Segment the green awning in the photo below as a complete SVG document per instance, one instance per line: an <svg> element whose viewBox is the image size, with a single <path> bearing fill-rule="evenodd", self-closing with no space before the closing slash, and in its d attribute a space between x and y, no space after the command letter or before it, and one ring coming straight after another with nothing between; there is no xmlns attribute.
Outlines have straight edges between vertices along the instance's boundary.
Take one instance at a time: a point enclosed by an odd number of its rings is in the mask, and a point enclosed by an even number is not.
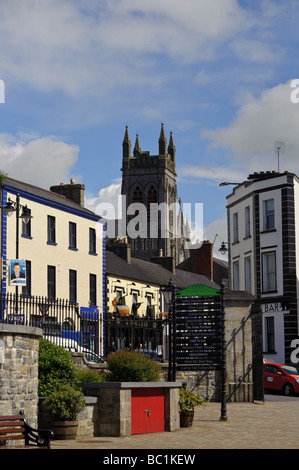
<svg viewBox="0 0 299 470"><path fill-rule="evenodd" d="M181 297L202 296L216 296L220 295L220 289L216 289L205 285L197 284L196 284L179 291L176 292L177 297Z"/></svg>

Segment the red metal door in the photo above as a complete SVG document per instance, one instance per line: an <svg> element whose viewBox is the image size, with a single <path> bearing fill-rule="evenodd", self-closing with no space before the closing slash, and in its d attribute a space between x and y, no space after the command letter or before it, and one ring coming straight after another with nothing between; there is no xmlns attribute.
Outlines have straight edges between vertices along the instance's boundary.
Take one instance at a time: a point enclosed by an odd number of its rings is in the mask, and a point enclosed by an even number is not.
<svg viewBox="0 0 299 470"><path fill-rule="evenodd" d="M164 389L162 388L131 389L131 434L140 434L158 432L165 432L164 415Z"/></svg>

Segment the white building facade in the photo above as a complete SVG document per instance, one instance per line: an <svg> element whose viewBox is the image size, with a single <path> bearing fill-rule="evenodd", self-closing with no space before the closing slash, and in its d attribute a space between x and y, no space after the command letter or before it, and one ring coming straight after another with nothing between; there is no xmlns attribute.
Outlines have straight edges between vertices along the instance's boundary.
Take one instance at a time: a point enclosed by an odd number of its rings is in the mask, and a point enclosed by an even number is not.
<svg viewBox="0 0 299 470"><path fill-rule="evenodd" d="M2 213L1 218L1 253L2 265L1 294L16 293L16 286L12 280L13 259L23 260L27 285L18 287L18 295L23 299L42 297L40 312L45 317L50 316L48 309L51 301L53 312L50 319L55 327L47 331L52 336L62 336L67 322L71 323L75 320L67 315L67 308L62 318L58 319L53 306L61 298L67 306L72 306L81 328L84 322L91 324L94 331L93 337L87 337L85 346L100 355L103 355L103 315L105 307L105 221L84 207L84 186L75 184L61 185L60 195L56 191L56 187L48 191L7 177L1 186ZM9 217L5 209L10 202L15 208L19 198L20 216L25 206L32 218L27 224L13 212ZM74 338L80 344L77 327L73 326Z"/></svg>
<svg viewBox="0 0 299 470"><path fill-rule="evenodd" d="M290 173L263 172L250 175L246 181L236 186L233 191L227 198L229 259L230 269L230 287L234 290L246 290L253 294L262 311L263 321L263 347L264 359L280 363L290 363L292 348L291 344L292 340L298 338L298 267L299 257L298 243L299 203L299 181L296 175Z"/></svg>

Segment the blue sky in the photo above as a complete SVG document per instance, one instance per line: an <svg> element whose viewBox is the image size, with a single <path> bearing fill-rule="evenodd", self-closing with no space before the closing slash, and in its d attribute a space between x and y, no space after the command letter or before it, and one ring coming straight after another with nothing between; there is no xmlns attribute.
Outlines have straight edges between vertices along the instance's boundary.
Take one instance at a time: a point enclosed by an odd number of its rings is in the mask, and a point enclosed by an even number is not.
<svg viewBox="0 0 299 470"><path fill-rule="evenodd" d="M100 201L111 200L118 194L121 175L122 141L127 124L133 147L138 132L141 149L157 155L160 126L163 121L167 139L172 130L176 148L179 197L186 203L203 203L205 237L213 241L217 233L216 250L226 235L226 197L233 187L219 188L220 181L244 181L251 171L277 170L276 142L283 142L284 150L280 159L280 170L299 171L299 104L291 102L291 80L299 78L298 32L299 4L298 0L141 0L0 0L0 77L5 83L5 102L0 104L0 168L11 176L46 188L73 178L86 185L86 203L94 210Z"/></svg>

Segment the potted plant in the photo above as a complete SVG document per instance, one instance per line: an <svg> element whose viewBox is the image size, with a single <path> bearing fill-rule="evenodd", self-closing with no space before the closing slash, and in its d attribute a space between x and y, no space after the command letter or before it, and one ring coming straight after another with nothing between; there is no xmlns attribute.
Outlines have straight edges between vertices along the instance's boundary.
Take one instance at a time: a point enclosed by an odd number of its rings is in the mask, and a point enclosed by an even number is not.
<svg viewBox="0 0 299 470"><path fill-rule="evenodd" d="M194 408L197 406L205 406L205 400L201 396L197 395L190 390L186 388L182 387L180 390L179 399L180 423L180 427L188 427L192 426L194 415Z"/></svg>
<svg viewBox="0 0 299 470"><path fill-rule="evenodd" d="M46 411L51 419L51 429L54 431L56 439L76 439L78 424L77 418L80 411L84 409L86 402L82 391L75 389L69 385L65 385L52 394L45 400L44 405Z"/></svg>

